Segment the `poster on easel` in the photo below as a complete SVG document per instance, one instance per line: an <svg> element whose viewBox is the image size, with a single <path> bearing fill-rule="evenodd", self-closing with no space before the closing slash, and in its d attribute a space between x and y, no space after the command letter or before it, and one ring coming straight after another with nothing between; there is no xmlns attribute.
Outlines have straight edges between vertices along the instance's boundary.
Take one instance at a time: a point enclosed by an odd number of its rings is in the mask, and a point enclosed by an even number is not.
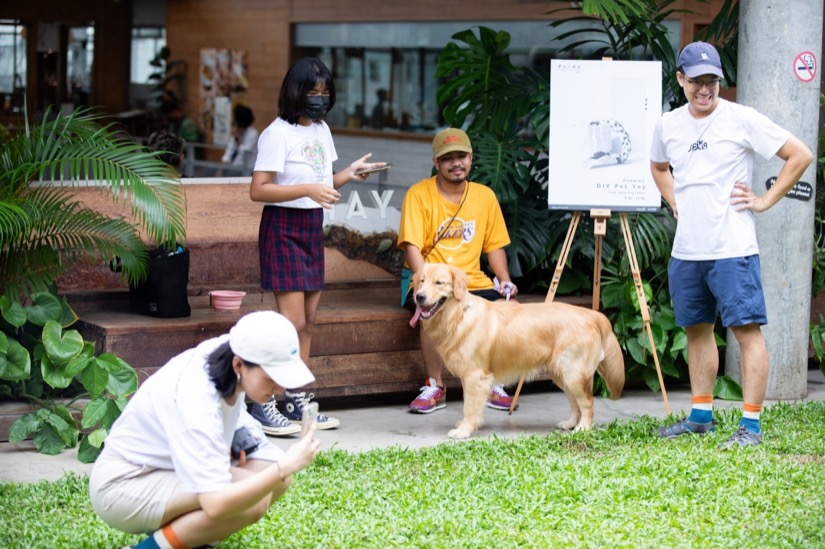
<svg viewBox="0 0 825 549"><path fill-rule="evenodd" d="M588 210L596 208L628 212L658 211L661 204L661 196L651 175L649 153L654 128L662 113L661 61L615 61L551 60L548 208L553 209Z"/></svg>

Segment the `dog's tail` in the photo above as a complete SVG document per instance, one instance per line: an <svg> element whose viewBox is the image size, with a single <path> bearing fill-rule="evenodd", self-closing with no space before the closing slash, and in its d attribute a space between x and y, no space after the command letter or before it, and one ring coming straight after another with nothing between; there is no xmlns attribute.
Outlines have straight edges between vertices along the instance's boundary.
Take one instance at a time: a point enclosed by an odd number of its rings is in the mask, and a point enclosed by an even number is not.
<svg viewBox="0 0 825 549"><path fill-rule="evenodd" d="M613 331L611 323L603 314L599 324L602 337L602 345L604 353L604 357L597 367L597 371L605 381L610 393L610 397L614 400L619 398L622 392L625 381L625 372L624 357L618 341Z"/></svg>

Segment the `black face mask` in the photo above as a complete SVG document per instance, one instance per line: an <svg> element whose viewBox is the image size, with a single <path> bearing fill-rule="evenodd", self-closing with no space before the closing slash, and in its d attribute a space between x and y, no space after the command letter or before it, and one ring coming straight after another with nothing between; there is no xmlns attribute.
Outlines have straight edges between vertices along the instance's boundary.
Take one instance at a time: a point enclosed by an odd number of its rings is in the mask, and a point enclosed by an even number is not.
<svg viewBox="0 0 825 549"><path fill-rule="evenodd" d="M307 96L304 101L304 113L311 121L320 121L327 113L330 106L330 96Z"/></svg>

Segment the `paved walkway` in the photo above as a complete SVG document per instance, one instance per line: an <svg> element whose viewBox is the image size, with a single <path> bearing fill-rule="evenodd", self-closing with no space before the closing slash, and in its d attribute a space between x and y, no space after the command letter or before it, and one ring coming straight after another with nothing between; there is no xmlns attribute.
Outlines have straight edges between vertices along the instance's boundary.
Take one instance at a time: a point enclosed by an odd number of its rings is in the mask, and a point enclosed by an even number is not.
<svg viewBox="0 0 825 549"><path fill-rule="evenodd" d="M324 449L332 448L355 452L395 446L412 449L432 446L447 441L446 434L461 417L463 407L458 399L448 400L447 408L427 415L407 413L407 405L414 395L403 395L403 400L396 395L393 399L384 396L368 401L364 399L339 399L321 403L322 412L340 418L342 426L334 430L318 432ZM500 437L515 438L523 434L546 434L555 429L555 424L567 418L569 411L567 400L561 392L546 385L537 390L527 387L519 399L519 409L513 414L488 409L485 413L485 424L474 437L488 437L493 433ZM92 465L79 463L76 450L65 451L56 456L46 456L37 452L30 441L18 444L0 443L0 481L27 482L58 479L71 470L84 475L90 471ZM645 389L629 389L617 401L595 398L595 424L600 425L616 419L629 420L642 416L663 417L667 416L662 396ZM685 412L690 406L690 394L688 386L675 386L667 390L668 402L673 413ZM808 393L804 401L825 401L825 376L818 370L808 370ZM740 407L741 403L716 400L715 407ZM276 444L289 445L289 438L272 438ZM777 401L766 401L766 407Z"/></svg>

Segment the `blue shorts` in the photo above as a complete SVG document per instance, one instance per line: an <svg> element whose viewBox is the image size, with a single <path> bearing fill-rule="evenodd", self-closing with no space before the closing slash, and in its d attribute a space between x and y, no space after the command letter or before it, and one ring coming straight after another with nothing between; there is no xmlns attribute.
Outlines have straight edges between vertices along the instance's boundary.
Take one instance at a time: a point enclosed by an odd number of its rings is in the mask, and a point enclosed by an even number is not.
<svg viewBox="0 0 825 549"><path fill-rule="evenodd" d="M741 326L752 324L763 325L767 323L766 306L762 287L759 255L745 257L718 260L696 261L688 261L671 258L668 268L669 287L677 325L687 327L702 323L714 324L718 314L724 327Z"/></svg>

